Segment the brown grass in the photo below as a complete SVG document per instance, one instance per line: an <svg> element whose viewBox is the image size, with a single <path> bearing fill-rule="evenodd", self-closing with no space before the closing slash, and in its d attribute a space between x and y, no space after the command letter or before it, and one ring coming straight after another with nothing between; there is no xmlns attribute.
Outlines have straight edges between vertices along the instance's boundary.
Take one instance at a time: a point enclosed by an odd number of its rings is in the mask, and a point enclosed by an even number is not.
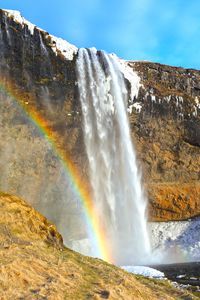
<svg viewBox="0 0 200 300"><path fill-rule="evenodd" d="M0 300L9 299L44 299L54 300L65 299L135 299L197 299L183 291L175 289L167 282L146 279L142 277L130 274L114 266L100 260L83 256L64 247L62 242L62 238L56 230L55 226L51 224L41 215L19 198L1 193L0 196L0 207L1 211L0 218Z"/></svg>

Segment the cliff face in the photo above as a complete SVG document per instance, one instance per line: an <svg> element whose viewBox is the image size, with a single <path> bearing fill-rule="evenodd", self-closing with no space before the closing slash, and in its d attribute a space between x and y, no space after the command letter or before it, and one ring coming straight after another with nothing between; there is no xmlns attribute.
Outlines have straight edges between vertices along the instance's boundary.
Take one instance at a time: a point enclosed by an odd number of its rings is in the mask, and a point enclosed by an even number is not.
<svg viewBox="0 0 200 300"><path fill-rule="evenodd" d="M152 63L144 62L129 62L130 66L139 73L142 83L138 97L132 105L135 110L130 116L133 138L136 142L138 151L138 155L142 163L144 177L147 187L150 203L150 214L154 219L159 220L184 219L199 214L200 210L200 121L200 72L196 70L189 70Z"/></svg>
<svg viewBox="0 0 200 300"><path fill-rule="evenodd" d="M81 111L76 88L75 64L77 48L52 36L45 32L29 24L18 15L0 10L0 81L1 87L0 100L1 127L0 152L0 170L3 175L0 180L0 188L26 198L36 207L55 222L63 214L66 221L62 224L57 224L61 231L63 227L80 227L80 219L81 209L77 203L74 193L66 177L65 169L57 153L64 150L76 166L83 181L87 178L87 163L81 127ZM200 213L200 116L200 71L183 69L146 62L125 62L131 69L137 72L142 81L137 99L131 99L128 105L132 137L136 147L149 199L149 216L151 220L168 220L189 218ZM48 140L41 132L41 121L48 132ZM56 142L56 153L53 144L49 143L49 139L53 140L54 146ZM78 232L79 237L83 234Z"/></svg>
<svg viewBox="0 0 200 300"><path fill-rule="evenodd" d="M37 208L58 225L60 230L68 228L68 239L74 238L70 236L71 228L76 224L78 228L83 228L83 224L80 224L80 209L77 203L76 195L71 187L70 179L60 154L63 150L74 164L81 167L86 164L81 127L80 107L75 92L75 57L73 56L77 49L66 42L56 38L30 24L21 17L19 13L0 10L0 85L1 89L0 98L1 131L0 146L0 170L3 175L0 179L0 189L26 198L33 206ZM79 172L82 179L85 175L85 168Z"/></svg>

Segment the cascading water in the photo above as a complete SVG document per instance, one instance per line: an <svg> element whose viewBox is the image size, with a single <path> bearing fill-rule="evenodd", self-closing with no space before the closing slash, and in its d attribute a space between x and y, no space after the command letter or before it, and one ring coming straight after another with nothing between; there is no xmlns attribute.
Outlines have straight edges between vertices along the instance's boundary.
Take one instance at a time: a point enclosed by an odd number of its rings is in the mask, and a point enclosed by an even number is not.
<svg viewBox="0 0 200 300"><path fill-rule="evenodd" d="M111 250L114 262L120 265L125 264L138 264L146 262L147 257L150 252L150 247L146 225L145 211L146 203L141 184L140 175L138 171L135 152L132 145L126 109L127 92L124 79L120 69L119 63L116 57L112 55L108 55L95 49L79 49L76 68L77 70L78 84L84 124L83 125L84 136L89 165L91 186L92 188L94 205L99 222L104 230L105 238L107 245Z"/></svg>

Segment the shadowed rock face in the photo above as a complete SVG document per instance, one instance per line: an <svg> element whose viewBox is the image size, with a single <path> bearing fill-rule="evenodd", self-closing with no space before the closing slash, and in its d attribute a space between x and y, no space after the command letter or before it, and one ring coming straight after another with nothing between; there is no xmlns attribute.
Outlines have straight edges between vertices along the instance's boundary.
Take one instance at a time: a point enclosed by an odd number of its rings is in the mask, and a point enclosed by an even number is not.
<svg viewBox="0 0 200 300"><path fill-rule="evenodd" d="M59 154L62 149L74 164L81 167L80 176L85 177L85 166L86 162L81 127L80 107L75 92L75 60L65 60L64 53L58 50L55 55L56 41L48 33L35 28L31 33L27 24L16 22L13 17L0 10L0 101L0 120L1 124L0 139L0 171L2 175L0 179L0 189L26 198L32 205L36 207L54 222L62 233L68 229L64 238L73 239L71 228L75 228L74 223L79 229L84 227L80 222L81 209L74 191L64 164L59 158ZM53 141L53 145L49 141Z"/></svg>
<svg viewBox="0 0 200 300"><path fill-rule="evenodd" d="M43 213L54 222L63 214L66 215L64 224L57 224L59 229L80 226L78 217L82 212L62 164L58 159L55 150L43 136L38 128L30 119L24 111L32 112L36 110L56 139L56 147L65 151L77 167L80 177L84 180L88 178L87 163L81 127L82 117L76 87L75 63L77 50L73 49L74 56L66 58L65 51L59 50L55 39L46 32L36 28L31 32L27 24L22 24L0 9L0 82L5 88L1 88L0 103L1 122L0 157L0 171L2 175L0 181L0 189L5 190L26 198ZM190 218L200 213L200 116L200 72L195 70L188 70L147 62L128 62L129 67L138 73L142 84L140 88L138 98L132 100L128 103L131 132L133 140L136 146L149 199L150 220L169 220Z"/></svg>

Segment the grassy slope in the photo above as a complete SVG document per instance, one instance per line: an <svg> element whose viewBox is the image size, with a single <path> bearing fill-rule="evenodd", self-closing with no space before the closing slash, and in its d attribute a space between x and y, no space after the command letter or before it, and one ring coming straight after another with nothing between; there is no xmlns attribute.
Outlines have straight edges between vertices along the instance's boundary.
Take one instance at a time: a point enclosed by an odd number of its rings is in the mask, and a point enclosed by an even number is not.
<svg viewBox="0 0 200 300"><path fill-rule="evenodd" d="M100 260L83 256L64 247L62 243L62 238L56 230L55 226L51 224L41 215L19 198L1 193L0 200L0 299L50 299L54 300L65 299L148 299L196 299L185 292L173 288L169 283L146 279L142 277L130 274L112 265L106 263Z"/></svg>

